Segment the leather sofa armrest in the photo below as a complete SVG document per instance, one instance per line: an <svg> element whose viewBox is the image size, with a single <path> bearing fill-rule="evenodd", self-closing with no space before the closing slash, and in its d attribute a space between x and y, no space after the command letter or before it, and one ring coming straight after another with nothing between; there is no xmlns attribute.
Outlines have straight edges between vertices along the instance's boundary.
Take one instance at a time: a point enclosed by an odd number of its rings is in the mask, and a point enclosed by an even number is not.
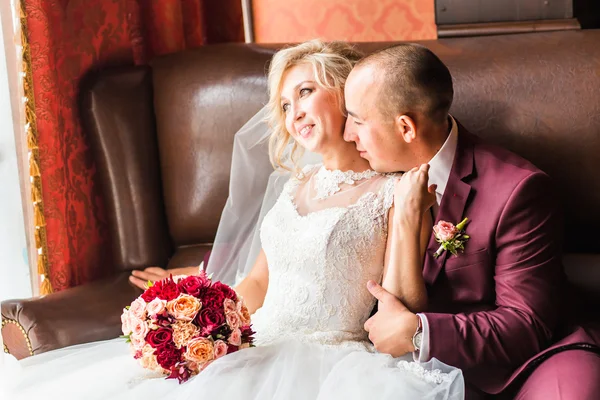
<svg viewBox="0 0 600 400"><path fill-rule="evenodd" d="M122 334L120 316L123 308L131 303L142 292L130 285L128 280L129 272L122 272L112 277L45 296L28 299L3 301L1 305L2 321L2 334L5 345L4 350L19 359L72 345L114 338Z"/></svg>

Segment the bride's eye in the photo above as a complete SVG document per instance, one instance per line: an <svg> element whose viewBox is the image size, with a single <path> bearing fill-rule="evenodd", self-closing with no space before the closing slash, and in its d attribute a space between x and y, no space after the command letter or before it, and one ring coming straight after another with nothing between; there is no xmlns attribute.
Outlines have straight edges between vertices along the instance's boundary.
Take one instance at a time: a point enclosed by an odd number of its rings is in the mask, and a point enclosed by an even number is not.
<svg viewBox="0 0 600 400"><path fill-rule="evenodd" d="M312 89L306 88L302 88L299 93L300 93L300 96L303 97L311 93L312 91Z"/></svg>
<svg viewBox="0 0 600 400"><path fill-rule="evenodd" d="M282 105L282 110L284 113L288 113L286 112L288 111L290 106L289 103L286 103Z"/></svg>

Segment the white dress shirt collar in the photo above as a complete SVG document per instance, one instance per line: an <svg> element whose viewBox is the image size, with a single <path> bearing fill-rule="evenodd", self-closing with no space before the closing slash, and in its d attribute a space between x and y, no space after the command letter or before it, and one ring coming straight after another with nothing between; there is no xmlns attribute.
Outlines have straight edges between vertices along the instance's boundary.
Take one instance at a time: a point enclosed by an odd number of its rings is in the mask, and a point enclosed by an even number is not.
<svg viewBox="0 0 600 400"><path fill-rule="evenodd" d="M430 167L429 174L429 185L433 184L437 184L436 195L438 206L445 191L456 152L458 139L458 127L455 119L451 116L449 116L452 126L449 134L445 142L441 148L429 162Z"/></svg>

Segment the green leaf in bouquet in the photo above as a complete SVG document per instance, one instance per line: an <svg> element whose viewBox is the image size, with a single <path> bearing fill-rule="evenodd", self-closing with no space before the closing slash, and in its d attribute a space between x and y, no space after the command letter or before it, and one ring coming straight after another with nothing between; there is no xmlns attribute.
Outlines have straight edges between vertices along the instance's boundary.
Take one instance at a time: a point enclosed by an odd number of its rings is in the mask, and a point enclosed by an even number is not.
<svg viewBox="0 0 600 400"><path fill-rule="evenodd" d="M148 280L146 284L147 288L150 288L155 285L154 284L152 281Z"/></svg>

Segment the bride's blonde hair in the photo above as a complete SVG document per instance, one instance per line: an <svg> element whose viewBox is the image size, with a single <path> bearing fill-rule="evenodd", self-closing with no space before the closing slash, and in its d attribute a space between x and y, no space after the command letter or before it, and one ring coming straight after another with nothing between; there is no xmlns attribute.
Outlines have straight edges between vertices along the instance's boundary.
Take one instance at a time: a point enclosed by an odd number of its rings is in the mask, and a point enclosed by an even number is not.
<svg viewBox="0 0 600 400"><path fill-rule="evenodd" d="M297 65L308 64L312 66L316 81L319 86L334 93L340 106L340 113L346 114L343 95L345 82L354 65L362 58L362 54L345 42L325 42L315 39L279 51L274 55L269 68L268 78L269 96L267 121L272 131L269 140L269 155L271 163L275 169L293 170L285 165L285 158L290 158L295 172L298 159L302 156L302 150L294 140L285 127L285 115L280 104L282 80L284 73L290 68ZM294 142L290 154L284 154L290 140Z"/></svg>

